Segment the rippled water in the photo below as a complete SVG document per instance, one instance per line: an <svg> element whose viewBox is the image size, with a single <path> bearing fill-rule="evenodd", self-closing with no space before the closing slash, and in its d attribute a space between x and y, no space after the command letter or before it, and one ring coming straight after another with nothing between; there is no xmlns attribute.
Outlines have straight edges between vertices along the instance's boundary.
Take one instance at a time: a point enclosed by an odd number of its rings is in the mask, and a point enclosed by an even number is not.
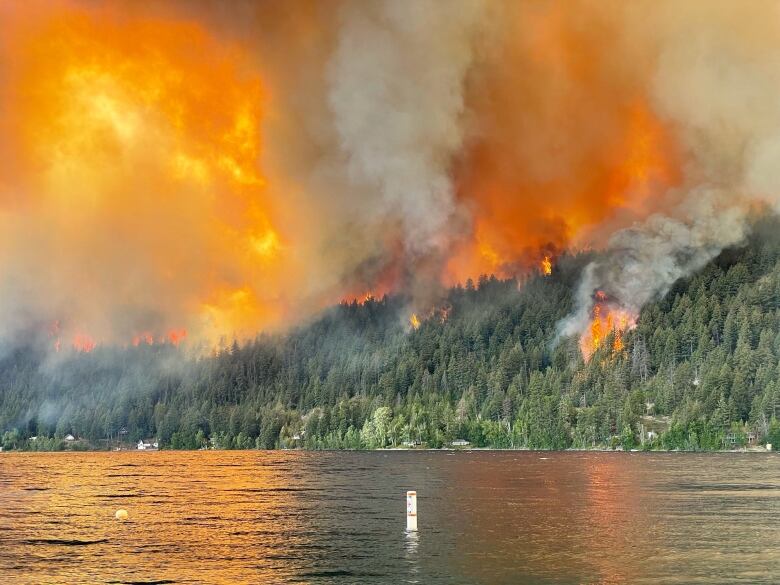
<svg viewBox="0 0 780 585"><path fill-rule="evenodd" d="M102 583L420 583L424 584L683 583L780 583L780 458L774 454L672 454L493 452L207 452L0 454L0 584ZM418 491L419 533L405 533L405 491L411 487ZM113 518L117 508L128 509L129 520L121 523Z"/></svg>

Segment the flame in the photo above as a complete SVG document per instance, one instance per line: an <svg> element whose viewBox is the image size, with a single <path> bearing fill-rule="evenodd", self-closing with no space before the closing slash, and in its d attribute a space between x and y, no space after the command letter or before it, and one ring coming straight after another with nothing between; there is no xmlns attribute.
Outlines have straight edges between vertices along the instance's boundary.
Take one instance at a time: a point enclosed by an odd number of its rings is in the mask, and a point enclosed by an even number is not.
<svg viewBox="0 0 780 585"><path fill-rule="evenodd" d="M552 274L552 263L551 259L549 255L545 255L541 262L541 271L544 276L548 276Z"/></svg>
<svg viewBox="0 0 780 585"><path fill-rule="evenodd" d="M154 342L154 336L150 332L146 332L141 334L134 336L132 340L132 345L136 347L143 343L147 345L152 345Z"/></svg>
<svg viewBox="0 0 780 585"><path fill-rule="evenodd" d="M421 322L416 313L412 313L409 319L409 322L413 330L417 330L420 326Z"/></svg>
<svg viewBox="0 0 780 585"><path fill-rule="evenodd" d="M613 230L645 218L666 204L660 196L681 183L685 158L676 141L675 128L653 110L652 97L645 93L642 63L624 71L613 71L612 51L624 32L613 21L600 21L601 27L582 27L579 10L567 10L564 3L508 3L513 17L506 22L509 32L500 49L502 66L483 70L467 95L475 126L480 130L454 169L459 198L474 213L473 232L461 241L447 262L446 280L455 283L486 272L511 277L513 272L537 269L540 250L599 246L605 244ZM504 63L516 63L521 74L509 72ZM600 228L606 221L611 223L609 230Z"/></svg>
<svg viewBox="0 0 780 585"><path fill-rule="evenodd" d="M636 323L636 317L624 309L618 307L610 306L610 301L607 294L603 291L597 291L594 297L594 303L592 311L592 318L587 330L580 338L580 347L586 362L601 347L610 334L612 335L612 351L616 353L624 350L623 336L624 332L634 327Z"/></svg>
<svg viewBox="0 0 780 585"><path fill-rule="evenodd" d="M132 345L137 347L142 344L149 345L162 344L169 343L174 346L178 346L184 339L187 335L186 329L174 329L169 331L164 335L160 335L156 340L154 334L150 332L145 332L133 337L132 341Z"/></svg>
<svg viewBox="0 0 780 585"><path fill-rule="evenodd" d="M96 343L92 337L86 334L78 333L73 336L72 342L72 346L76 351L84 353L89 353L96 347Z"/></svg>
<svg viewBox="0 0 780 585"><path fill-rule="evenodd" d="M167 337L168 341L175 346L178 346L184 339L187 335L187 331L184 329L179 329L177 330L172 330L168 332Z"/></svg>
<svg viewBox="0 0 780 585"><path fill-rule="evenodd" d="M371 291L367 291L357 295L348 295L342 298L340 302L343 304L349 304L356 303L359 305L363 305L371 301L377 300L377 296Z"/></svg>
<svg viewBox="0 0 780 585"><path fill-rule="evenodd" d="M434 311L441 323L446 323L449 319L451 315L453 306L448 302L439 307Z"/></svg>
<svg viewBox="0 0 780 585"><path fill-rule="evenodd" d="M124 10L121 5L62 1L46 3L0 3L0 159L0 259L32 256L44 269L26 289L47 291L42 321L70 310L67 320L90 332L90 343L177 344L186 336L210 339L284 326L299 315L339 300L363 303L403 289L409 279L408 250L387 221L375 241L352 239L345 226L344 245L327 230L358 223L364 216L333 205L348 218L318 217L320 193L307 194L301 165L293 142L271 140L287 133L305 136L307 160L326 160L318 140L331 132L330 120L317 118L315 128L303 124L316 116L285 104L286 75L275 85L278 66L251 41L180 8ZM467 86L463 100L475 129L451 168L457 203L466 218L460 239L442 246L443 268L434 261L431 278L452 285L487 272L505 276L538 271L549 276L560 249L604 243L611 230L656 211L664 192L680 183L684 163L669 121L656 113L641 70L615 69L608 53L623 32L610 23L588 28L561 5L508 4L518 17L506 19L507 34L495 39L502 64L482 70ZM598 311L604 320L589 336L602 341L614 329L616 346L622 345L620 318L607 304ZM318 36L334 41L314 20L299 23L302 44L309 59ZM73 328L51 335L57 348L73 336ZM339 184L338 170L328 158L326 183ZM409 322L416 330L421 320L413 314ZM161 315L150 328L148 314ZM325 280L324 292L310 283Z"/></svg>
<svg viewBox="0 0 780 585"><path fill-rule="evenodd" d="M131 16L112 6L98 9L63 1L26 9L20 6L0 6L0 126L15 160L0 171L0 221L8 210L19 214L14 223L47 226L47 234L26 247L43 251L50 242L59 255L44 272L52 279L35 287L54 291L58 297L42 300L40 305L69 306L68 318L85 326L102 343L150 343L151 332L130 333L110 321L117 314L126 322L129 311L162 314L161 331L183 323L207 339L238 331L250 334L283 321L286 307L279 292L292 291L288 241L274 217L275 209L266 193L267 181L260 169L262 116L266 92L258 72L250 67L247 49L225 42L191 19L175 19L141 11ZM6 186L28 198L8 208ZM246 290L249 301L238 304L224 290ZM24 234L9 237L25 242Z"/></svg>
<svg viewBox="0 0 780 585"><path fill-rule="evenodd" d="M614 352L619 352L624 349L624 345L622 339L623 332L624 328L615 328L613 343L612 348Z"/></svg>

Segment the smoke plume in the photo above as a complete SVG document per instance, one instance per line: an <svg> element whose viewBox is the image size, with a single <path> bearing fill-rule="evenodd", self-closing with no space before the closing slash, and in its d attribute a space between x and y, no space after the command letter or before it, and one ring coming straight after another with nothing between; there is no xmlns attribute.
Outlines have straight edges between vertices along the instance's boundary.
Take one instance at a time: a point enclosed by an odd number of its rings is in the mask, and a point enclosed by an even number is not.
<svg viewBox="0 0 780 585"><path fill-rule="evenodd" d="M83 0L0 3L0 338L10 342L33 329L55 347L213 340L287 327L336 302L400 291L413 299L409 311L429 309L441 287L491 272L505 276L528 273L569 247L603 251L585 272L573 315L559 326L563 334L582 334L593 314L595 291L603 291L614 308L636 315L644 304L746 234L748 214L762 207L780 208L780 182L780 19L773 3L692 2L597 2L365 1L215 2L99 3Z"/></svg>

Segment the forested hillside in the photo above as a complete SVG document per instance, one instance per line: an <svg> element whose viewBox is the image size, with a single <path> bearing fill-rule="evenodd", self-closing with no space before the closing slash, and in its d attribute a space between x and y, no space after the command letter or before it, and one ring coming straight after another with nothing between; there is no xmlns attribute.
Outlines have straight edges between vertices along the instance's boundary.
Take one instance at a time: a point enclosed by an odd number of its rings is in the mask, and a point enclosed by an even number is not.
<svg viewBox="0 0 780 585"><path fill-rule="evenodd" d="M439 448L461 438L476 446L550 448L613 446L656 448L713 449L746 443L751 432L760 441L780 443L780 359L780 231L774 219L757 226L751 239L741 248L727 250L692 277L678 281L669 294L644 308L635 329L623 335L623 350L614 351L609 340L585 363L576 339L556 339L556 324L571 311L573 292L589 254L560 257L551 276L536 275L521 283L489 277L449 290L445 301L413 331L409 328L406 302L401 296L337 306L310 323L284 335L264 336L243 344L235 342L207 357L187 358L174 346L97 348L90 353L52 356L29 346L6 351L0 360L0 430L5 448L60 448L67 433L106 449L114 441L156 437L165 448L197 448L208 445L220 448L372 448L410 443Z"/></svg>

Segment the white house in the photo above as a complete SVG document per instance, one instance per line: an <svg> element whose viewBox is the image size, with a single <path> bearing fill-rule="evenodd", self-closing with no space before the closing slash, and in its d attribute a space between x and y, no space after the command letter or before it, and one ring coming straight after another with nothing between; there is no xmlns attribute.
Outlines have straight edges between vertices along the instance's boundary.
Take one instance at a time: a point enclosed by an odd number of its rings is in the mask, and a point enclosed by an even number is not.
<svg viewBox="0 0 780 585"><path fill-rule="evenodd" d="M71 434L67 434L64 438L64 440L70 442L75 441L75 437Z"/></svg>
<svg viewBox="0 0 780 585"><path fill-rule="evenodd" d="M471 442L461 439L457 439L453 441L452 441L451 445L455 447L462 447L469 446Z"/></svg>
<svg viewBox="0 0 780 585"><path fill-rule="evenodd" d="M156 450L159 448L159 444L157 441L153 441L150 439L145 440L140 440L137 444L137 450Z"/></svg>

